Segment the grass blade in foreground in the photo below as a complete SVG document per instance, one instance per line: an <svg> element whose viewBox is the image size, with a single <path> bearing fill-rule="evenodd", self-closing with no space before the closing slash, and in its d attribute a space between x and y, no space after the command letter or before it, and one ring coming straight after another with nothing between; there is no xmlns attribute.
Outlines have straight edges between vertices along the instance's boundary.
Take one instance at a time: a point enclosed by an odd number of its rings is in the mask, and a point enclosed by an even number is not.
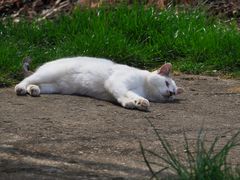
<svg viewBox="0 0 240 180"><path fill-rule="evenodd" d="M231 137L221 148L217 148L217 145L222 136L217 136L213 141L209 148L207 148L204 130L201 128L198 134L197 138L196 147L192 153L189 146L189 141L185 133L183 134L184 138L184 152L186 153L186 157L184 160L180 160L179 156L174 153L168 141L161 135L159 133L152 123L152 122L148 120L152 127L159 141L162 146L164 151L164 155L157 154L157 153L150 150L144 148L142 144L140 143L141 150L144 160L152 175L152 178L159 179L161 172L168 168L171 172L175 172L178 179L189 180L213 180L211 179L225 180L232 179L230 180L240 179L240 171L239 167L234 165L227 162L227 159L231 150L240 145L240 130ZM149 159L154 156L155 161L150 161ZM167 165L161 165L165 163ZM158 170L155 170L157 166Z"/></svg>

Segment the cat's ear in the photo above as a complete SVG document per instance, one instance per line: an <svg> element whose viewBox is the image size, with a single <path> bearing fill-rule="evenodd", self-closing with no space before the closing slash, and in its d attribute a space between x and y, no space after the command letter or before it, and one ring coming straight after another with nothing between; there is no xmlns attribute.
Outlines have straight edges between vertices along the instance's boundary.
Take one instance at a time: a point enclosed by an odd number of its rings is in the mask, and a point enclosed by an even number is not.
<svg viewBox="0 0 240 180"><path fill-rule="evenodd" d="M169 76L170 73L172 68L172 64L170 63L166 63L160 67L158 71L158 74L165 76Z"/></svg>
<svg viewBox="0 0 240 180"><path fill-rule="evenodd" d="M184 91L184 89L180 87L178 87L176 93L177 95L183 93Z"/></svg>

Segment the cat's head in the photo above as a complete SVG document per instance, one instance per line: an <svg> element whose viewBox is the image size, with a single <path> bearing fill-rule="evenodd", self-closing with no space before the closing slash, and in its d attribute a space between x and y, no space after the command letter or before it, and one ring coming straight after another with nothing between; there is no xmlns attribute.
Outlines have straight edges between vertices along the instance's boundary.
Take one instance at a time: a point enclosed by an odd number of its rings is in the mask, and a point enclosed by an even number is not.
<svg viewBox="0 0 240 180"><path fill-rule="evenodd" d="M148 80L150 87L151 90L150 91L151 97L153 101L170 101L174 100L175 96L182 93L183 92L183 88L177 87L177 86L174 80L169 76L172 68L172 65L169 63L167 63L163 65L156 71L152 72L153 73L149 76Z"/></svg>

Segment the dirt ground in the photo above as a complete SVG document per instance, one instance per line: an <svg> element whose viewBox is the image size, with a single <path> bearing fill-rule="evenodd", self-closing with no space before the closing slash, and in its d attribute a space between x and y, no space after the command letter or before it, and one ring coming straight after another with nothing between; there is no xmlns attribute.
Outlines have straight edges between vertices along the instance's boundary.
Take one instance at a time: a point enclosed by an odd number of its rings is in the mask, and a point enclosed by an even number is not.
<svg viewBox="0 0 240 180"><path fill-rule="evenodd" d="M37 98L26 96L19 97L14 94L13 88L0 89L0 179L113 179L117 180L126 179L148 179L150 175L140 152L139 141L143 143L143 147L163 153L155 135L148 121L152 122L162 135L164 135L173 146L175 151L179 154L183 153L183 128L190 140L194 141L202 125L207 133L207 141L211 142L214 136L227 131L231 131L223 136L223 140L228 138L240 128L240 80L225 80L213 77L182 75L175 77L177 84L185 88L185 93L179 96L175 103L151 103L150 112L143 112L135 110L128 110L114 104L86 97L62 95L43 95ZM240 162L239 154L237 150L232 158L236 161Z"/></svg>

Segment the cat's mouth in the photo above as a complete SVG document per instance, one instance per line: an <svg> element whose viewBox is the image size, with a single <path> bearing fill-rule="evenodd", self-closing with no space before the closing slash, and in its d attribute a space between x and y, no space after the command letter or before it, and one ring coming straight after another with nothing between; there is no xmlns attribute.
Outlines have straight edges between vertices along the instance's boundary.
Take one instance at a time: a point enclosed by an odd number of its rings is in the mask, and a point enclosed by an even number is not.
<svg viewBox="0 0 240 180"><path fill-rule="evenodd" d="M162 95L166 98L169 98L175 96L177 94L175 92L171 91L167 91L166 94Z"/></svg>
<svg viewBox="0 0 240 180"><path fill-rule="evenodd" d="M164 101L173 101L175 99L175 95L177 94L173 93L169 94L171 93L164 95L163 94Z"/></svg>

